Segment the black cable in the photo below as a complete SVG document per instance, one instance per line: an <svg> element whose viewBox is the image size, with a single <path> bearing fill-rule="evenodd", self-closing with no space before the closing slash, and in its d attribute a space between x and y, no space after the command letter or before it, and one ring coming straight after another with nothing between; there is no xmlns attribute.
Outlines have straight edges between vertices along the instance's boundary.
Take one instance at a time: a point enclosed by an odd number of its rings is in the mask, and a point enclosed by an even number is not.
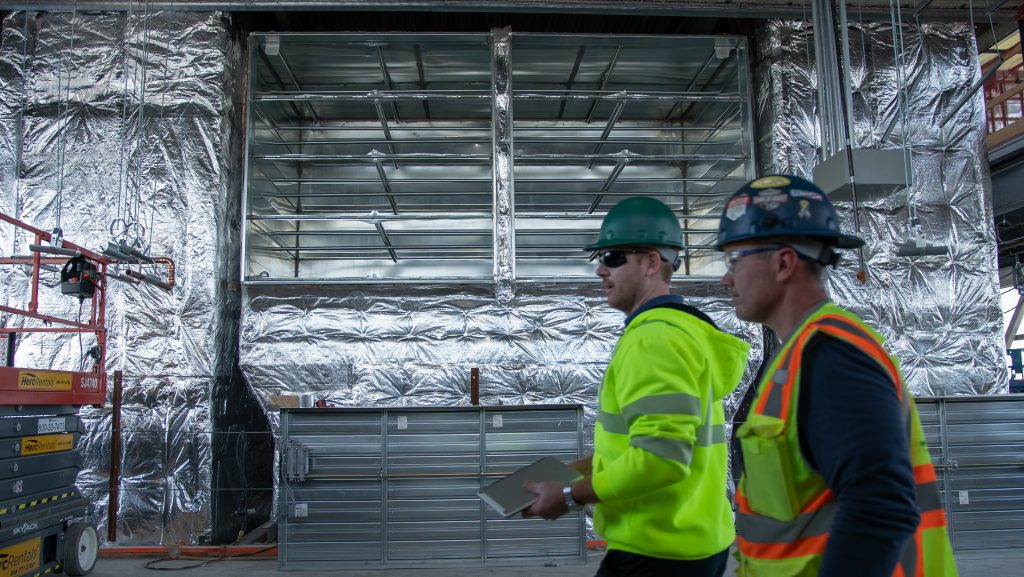
<svg viewBox="0 0 1024 577"><path fill-rule="evenodd" d="M175 567L160 567L154 566L158 563L169 561L176 561L185 559L187 558L178 558L167 557L148 561L144 566L147 570L164 571L175 571L192 569L204 566L214 561L218 560L218 558L209 559L200 563L190 565Z"/></svg>
<svg viewBox="0 0 1024 577"><path fill-rule="evenodd" d="M152 560L147 562L144 566L147 570L162 571L175 571L192 569L204 566L214 562L242 558L253 557L277 548L276 544L248 553L228 555L223 554L203 561L195 564L175 567L158 567L157 564L172 561L181 561L200 560L195 556L167 557Z"/></svg>
<svg viewBox="0 0 1024 577"><path fill-rule="evenodd" d="M81 372L84 370L85 363L85 359L83 349L82 337L82 333L79 329L78 336L78 342L80 350L80 362L78 371ZM81 325L82 308L83 310L84 301L83 299L79 299L80 304L76 320L77 324ZM83 283L85 282L83 274Z"/></svg>

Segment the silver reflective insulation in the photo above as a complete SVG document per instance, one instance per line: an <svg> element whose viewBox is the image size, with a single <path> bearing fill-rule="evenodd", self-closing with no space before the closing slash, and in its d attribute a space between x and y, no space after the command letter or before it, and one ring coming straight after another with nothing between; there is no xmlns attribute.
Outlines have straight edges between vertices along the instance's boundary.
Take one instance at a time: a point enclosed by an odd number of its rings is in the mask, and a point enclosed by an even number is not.
<svg viewBox="0 0 1024 577"><path fill-rule="evenodd" d="M241 335L243 344L240 361L248 381L263 397L275 428L278 423L271 396L308 393L330 405L347 407L446 406L470 404L470 369L480 368L480 404L584 403L587 424L591 431L596 413L596 390L623 325L624 315L606 306L596 278L592 284L565 284L537 294L517 294L507 305L484 290L453 290L447 287L393 288L384 293L355 289L266 286L247 286ZM760 336L754 325L737 321L721 290L694 283L684 283L674 290L714 319L721 328L753 342L752 359L760 356Z"/></svg>
<svg viewBox="0 0 1024 577"><path fill-rule="evenodd" d="M124 240L175 261L177 282L171 293L149 285L110 284L107 311L107 371L124 370L122 433L123 443L118 525L119 544L197 543L203 541L211 526L211 394L216 377L231 369L237 327L223 322L227 278L237 278L237 234L233 247L226 246L225 201L231 177L223 161L230 147L224 136L226 67L229 61L228 23L220 13L164 13L137 11L129 13L13 13L5 20L0 55L0 210L48 232L59 223L67 240L98 251L110 240ZM81 409L88 433L81 440L86 466L77 484L94 506L102 540L106 537L112 406ZM76 370L95 338L33 333L19 341L16 366ZM60 296L57 272L45 272L39 311L74 318L80 313L77 298ZM4 266L0 303L26 309L30 279L19 269ZM29 239L4 223L0 244L2 255L27 254ZM3 313L0 322L7 326L36 323ZM146 266L142 271L163 277L164 268ZM223 263L233 260L236 268L225 277ZM81 318L88 317L88 300Z"/></svg>
<svg viewBox="0 0 1024 577"><path fill-rule="evenodd" d="M857 148L910 148L913 184L909 189L858 205L859 234L868 241L864 253L865 282L858 281L859 260L856 251L848 251L839 269L828 275L832 299L856 312L885 336L889 351L899 359L911 391L918 396L1006 393L1007 371L1003 339L989 169L985 158L984 99L979 91L941 128L939 123L981 77L973 31L965 24L907 24L895 28L888 22L849 21L854 137ZM819 155L820 131L816 110L813 35L806 21L771 21L757 37L759 60L756 67L756 115L759 123L762 171L810 175ZM910 258L896 255L897 246L912 236L949 248L947 255ZM851 203L842 203L841 214L847 231L855 228ZM899 91L906 90L906 122L900 117ZM916 210L920 230L909 227L911 205ZM892 47L902 42L901 67Z"/></svg>
<svg viewBox="0 0 1024 577"><path fill-rule="evenodd" d="M493 155L492 177L494 200L494 241L497 245L495 252L494 275L497 300L506 304L513 298L515 278L514 196L513 161L513 131L511 55L511 31L507 28L492 30L493 42L491 63L492 83L492 97Z"/></svg>

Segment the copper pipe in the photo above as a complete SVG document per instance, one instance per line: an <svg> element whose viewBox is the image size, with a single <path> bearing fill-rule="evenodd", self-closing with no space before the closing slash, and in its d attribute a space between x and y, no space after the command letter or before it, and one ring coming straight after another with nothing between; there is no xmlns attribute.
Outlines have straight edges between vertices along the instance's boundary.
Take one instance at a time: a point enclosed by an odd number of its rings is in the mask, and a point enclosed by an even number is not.
<svg viewBox="0 0 1024 577"><path fill-rule="evenodd" d="M165 264L167 267L167 280L166 282L172 289L175 283L175 266L173 260L169 258L163 257L154 257L152 260L157 263Z"/></svg>

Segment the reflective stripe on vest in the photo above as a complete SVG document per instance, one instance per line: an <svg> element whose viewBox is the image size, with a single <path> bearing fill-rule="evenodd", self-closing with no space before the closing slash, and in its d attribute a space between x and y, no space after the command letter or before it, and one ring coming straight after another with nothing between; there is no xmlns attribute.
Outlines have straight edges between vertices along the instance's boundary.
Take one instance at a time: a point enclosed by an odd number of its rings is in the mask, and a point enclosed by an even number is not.
<svg viewBox="0 0 1024 577"><path fill-rule="evenodd" d="M645 415L666 414L684 414L697 417L701 421L696 430L696 438L693 444L686 442L655 437L638 436L630 439L630 445L643 449L666 459L686 465L691 464L694 446L709 447L716 444L725 444L727 440L724 424L712 424L714 396L708 395L706 406L701 407L701 398L683 393L671 393L647 396L622 407L620 414L599 410L597 421L605 432L624 436L629 435L629 427L636 419Z"/></svg>
<svg viewBox="0 0 1024 577"><path fill-rule="evenodd" d="M809 320L782 355L773 372L762 381L760 390L752 413L780 419L789 427L793 396L798 392L797 382L804 350L811 337L820 331L853 345L880 365L896 386L899 400L907 417L916 488L916 502L921 513L921 522L912 541L908 543L893 576L922 577L933 574L926 571L927 560L922 557L924 532L930 530L941 531L947 544L945 515L939 499L937 479L919 425L913 430L911 421L917 418L896 363L883 349L877 337L854 320L837 314L826 313ZM834 496L827 488L810 497L793 520L784 521L754 512L750 507L742 483L737 491L737 541L741 556L766 560L780 560L824 554L836 508ZM951 555L932 561L939 575L956 574Z"/></svg>

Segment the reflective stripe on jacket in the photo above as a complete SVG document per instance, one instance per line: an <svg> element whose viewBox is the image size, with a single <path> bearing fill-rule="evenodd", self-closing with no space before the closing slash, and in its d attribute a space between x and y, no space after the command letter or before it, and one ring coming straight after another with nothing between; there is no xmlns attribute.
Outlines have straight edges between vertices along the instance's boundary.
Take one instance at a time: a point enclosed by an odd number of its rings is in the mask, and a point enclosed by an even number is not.
<svg viewBox="0 0 1024 577"><path fill-rule="evenodd" d="M796 426L802 356L807 343L820 332L851 344L879 364L898 389L897 394L905 415L916 484L916 498L921 520L915 535L907 544L892 577L948 577L957 575L943 512L939 499L935 473L914 403L905 386L896 360L884 351L881 337L855 315L827 302L808 317L788 340L765 372L747 422L737 431L743 453L745 470L737 492L737 524L740 564L738 577L815 577L827 544L836 506L835 498L823 479L803 458Z"/></svg>
<svg viewBox="0 0 1024 577"><path fill-rule="evenodd" d="M599 412L595 429L592 488L601 500L595 510L595 529L608 542L609 548L665 559L701 559L725 550L734 539L732 512L726 494L727 448L722 397L736 388L747 364L748 344L689 314L670 308L654 308L641 313L630 322L616 347L599 392Z"/></svg>

